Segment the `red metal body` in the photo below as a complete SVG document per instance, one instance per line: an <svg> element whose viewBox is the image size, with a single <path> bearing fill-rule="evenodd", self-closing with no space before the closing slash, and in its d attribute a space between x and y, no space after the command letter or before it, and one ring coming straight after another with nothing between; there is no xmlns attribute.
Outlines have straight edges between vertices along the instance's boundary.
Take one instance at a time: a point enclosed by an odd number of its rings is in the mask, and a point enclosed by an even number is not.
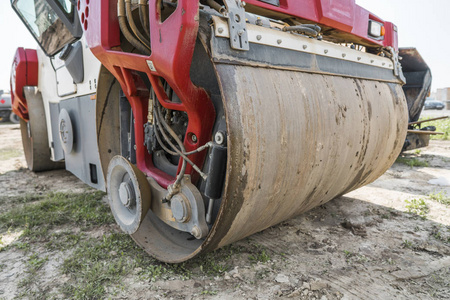
<svg viewBox="0 0 450 300"><path fill-rule="evenodd" d="M140 77L136 75L136 71L143 72L147 74L158 98L163 106L173 110L184 111L188 114L189 122L184 144L187 152L193 150L211 140L211 135L215 117L214 108L206 92L192 83L189 73L196 40L199 23L199 1L185 0L179 0L177 8L173 14L162 23L157 0L150 0L150 21L152 52L151 56L146 56L122 52L117 47L120 34L117 18L117 10L115 1L103 0L95 1L81 0L78 6L80 13L85 12L88 6L89 16L85 21L89 26L84 25L86 37L90 48L94 54L102 63L118 80L131 105L135 117L136 151L137 165L139 169L156 180L161 186L166 187L174 181L173 177L155 168L151 158L144 146L144 125L147 121L149 93ZM170 101L162 86L160 78L164 78L169 84L183 103L179 104ZM191 155L190 159L197 165L203 165L206 152ZM157 71L151 71L148 65L148 61L152 62ZM192 172L192 168L188 166L186 173L195 176ZM194 134L197 138L195 142L191 138Z"/></svg>
<svg viewBox="0 0 450 300"><path fill-rule="evenodd" d="M118 23L116 1L102 0L93 1L80 0L77 5L88 44L94 54L119 82L133 109L135 121L137 167L156 180L161 186L166 187L175 179L155 168L151 158L144 146L144 125L147 121L148 103L149 92L136 72L146 73L162 105L169 109L188 112L189 123L184 143L187 151L193 150L211 140L211 135L215 117L214 108L206 92L192 83L189 75L199 24L199 0L178 0L176 11L162 23L159 8L160 0L149 0L149 8L152 55L147 56L121 52L120 47L120 31ZM356 36L377 45L397 47L397 35L392 24L381 20L355 4L355 0L280 0L280 7L275 6L255 0L247 0L247 4L316 22ZM369 18L384 23L387 31L386 37L381 42L368 37ZM167 81L181 100L181 104L170 102L161 83L161 78ZM198 165L203 165L205 152L191 155L191 160ZM186 173L196 176L189 165ZM156 70L151 71L148 64L150 60ZM192 134L197 137L196 142L192 141Z"/></svg>
<svg viewBox="0 0 450 300"><path fill-rule="evenodd" d="M398 50L398 43L397 32L394 25L379 18L365 9L355 4L355 0L280 0L280 7L265 3L258 0L246 0L247 4L293 16L337 29L361 38L371 43L386 47L391 46ZM369 19L383 23L386 29L386 35L384 40L377 40L369 37L368 33Z"/></svg>
<svg viewBox="0 0 450 300"><path fill-rule="evenodd" d="M14 57L11 73L11 94L12 108L13 112L24 120L28 121L28 110L27 103L22 89L26 86L38 86L38 64L37 51L33 49L18 48Z"/></svg>

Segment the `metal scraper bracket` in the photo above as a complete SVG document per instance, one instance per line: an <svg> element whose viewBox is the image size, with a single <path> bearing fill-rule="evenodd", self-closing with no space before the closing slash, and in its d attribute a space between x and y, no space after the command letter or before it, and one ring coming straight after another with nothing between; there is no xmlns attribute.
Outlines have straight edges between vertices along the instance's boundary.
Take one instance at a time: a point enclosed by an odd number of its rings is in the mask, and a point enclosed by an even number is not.
<svg viewBox="0 0 450 300"><path fill-rule="evenodd" d="M390 46L389 45L386 49L390 52L391 56L391 60L393 61L394 65L394 75L398 77L404 84L406 83L406 79L404 75L402 70L402 66L400 62L399 52L392 47Z"/></svg>
<svg viewBox="0 0 450 300"><path fill-rule="evenodd" d="M246 26L245 8L244 10L245 3L240 0L224 0L224 3L227 9L226 15L228 18L230 37L231 48L236 50L249 51L249 44L247 31Z"/></svg>

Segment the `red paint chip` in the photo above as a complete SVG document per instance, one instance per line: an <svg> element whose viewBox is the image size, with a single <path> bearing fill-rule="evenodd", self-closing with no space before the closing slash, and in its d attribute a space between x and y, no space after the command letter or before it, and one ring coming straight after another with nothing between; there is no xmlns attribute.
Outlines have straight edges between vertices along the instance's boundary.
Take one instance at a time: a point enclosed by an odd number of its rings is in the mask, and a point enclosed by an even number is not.
<svg viewBox="0 0 450 300"><path fill-rule="evenodd" d="M4 104L6 101L3 99L1 99L0 102L2 104Z"/></svg>

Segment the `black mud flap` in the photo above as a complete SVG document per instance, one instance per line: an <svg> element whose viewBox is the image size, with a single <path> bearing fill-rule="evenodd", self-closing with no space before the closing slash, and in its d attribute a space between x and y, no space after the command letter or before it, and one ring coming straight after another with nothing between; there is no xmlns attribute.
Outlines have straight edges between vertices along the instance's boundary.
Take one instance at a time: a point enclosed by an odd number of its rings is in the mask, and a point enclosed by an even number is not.
<svg viewBox="0 0 450 300"><path fill-rule="evenodd" d="M430 69L416 48L399 48L399 54L402 58L401 62L404 75L406 79L406 83L403 87L404 93L405 93L408 105L409 118L409 122L413 122L418 121L426 99L430 92L432 81L432 77Z"/></svg>

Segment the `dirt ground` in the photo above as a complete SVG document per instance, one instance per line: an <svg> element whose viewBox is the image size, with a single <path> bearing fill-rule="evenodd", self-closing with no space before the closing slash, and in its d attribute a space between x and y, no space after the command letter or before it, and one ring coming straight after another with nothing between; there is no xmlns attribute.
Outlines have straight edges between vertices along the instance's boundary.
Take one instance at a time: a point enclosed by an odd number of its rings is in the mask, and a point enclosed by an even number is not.
<svg viewBox="0 0 450 300"><path fill-rule="evenodd" d="M123 299L321 299L450 299L450 207L448 203L450 195L450 141L431 141L430 146L420 151L407 153L405 159L425 162L421 167L397 163L374 183L345 195L298 217L258 233L218 253L220 269L215 272L207 273L199 266L206 258L199 257L196 264L183 265L183 272L174 271L165 276L154 271L156 267L167 271L170 267L148 260L120 277L119 281L104 287L102 298ZM75 275L61 272L64 258L70 251L48 250L36 241L28 250L19 248L20 233L1 230L0 249L0 299L29 298L72 298L58 289L68 282L78 280ZM62 170L35 174L25 169L18 125L0 125L0 213L13 209L15 205L8 200L27 195L46 195L52 192L83 193L93 191L67 172ZM100 241L110 234L119 231L113 223L89 230L90 237ZM36 265L41 254L47 258L33 274L32 287L24 288L24 280L31 272L27 266L33 261ZM151 266L153 277L140 276ZM429 195L441 195L441 203ZM83 295L81 298L98 298ZM72 290L74 299L78 295Z"/></svg>

